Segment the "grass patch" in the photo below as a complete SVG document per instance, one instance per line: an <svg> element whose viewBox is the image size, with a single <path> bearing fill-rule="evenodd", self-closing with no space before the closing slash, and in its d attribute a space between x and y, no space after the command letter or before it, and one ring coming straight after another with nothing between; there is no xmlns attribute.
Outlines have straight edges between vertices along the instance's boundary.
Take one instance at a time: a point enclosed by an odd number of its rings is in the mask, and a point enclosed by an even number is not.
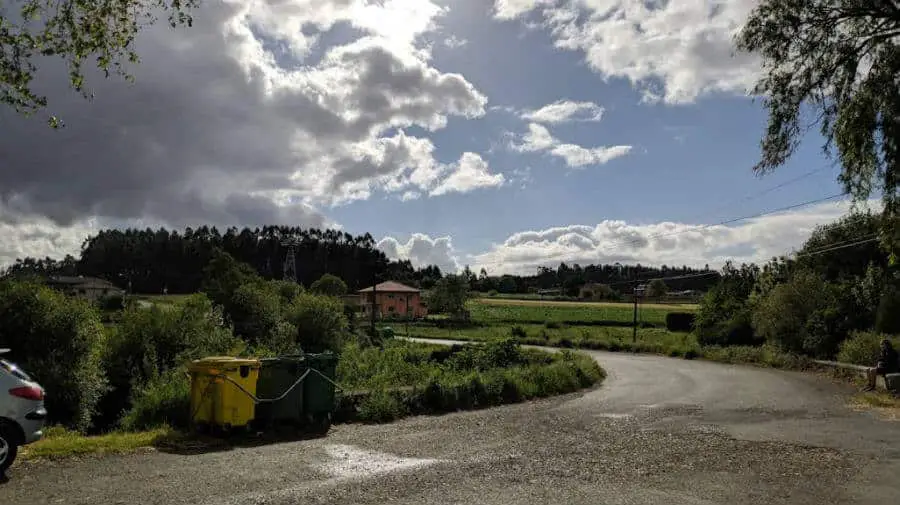
<svg viewBox="0 0 900 505"><path fill-rule="evenodd" d="M692 334L680 332L670 332L662 328L638 328L637 341L632 343L633 328L593 326L577 326L550 324L543 325L529 324L510 326L500 325L460 329L443 329L426 326L416 326L409 329L412 337L488 342L513 336L519 344L599 350L637 352L647 352L692 358L697 356L701 350Z"/></svg>
<svg viewBox="0 0 900 505"><path fill-rule="evenodd" d="M630 325L633 320L633 308L632 304L591 302L553 302L499 299L477 299L469 302L468 307L473 320L489 324L502 323L543 324L548 322L576 325ZM643 304L639 307L639 321L649 324L661 326L665 324L665 317L668 312L689 310L690 305L673 305Z"/></svg>
<svg viewBox="0 0 900 505"><path fill-rule="evenodd" d="M133 452L141 448L153 446L160 443L170 443L182 437L179 433L170 428L160 428L152 430L139 432L115 432L94 436L85 436L73 431L58 427L51 427L44 430L44 437L40 440L22 448L21 459L25 460L62 458L88 454L123 454Z"/></svg>

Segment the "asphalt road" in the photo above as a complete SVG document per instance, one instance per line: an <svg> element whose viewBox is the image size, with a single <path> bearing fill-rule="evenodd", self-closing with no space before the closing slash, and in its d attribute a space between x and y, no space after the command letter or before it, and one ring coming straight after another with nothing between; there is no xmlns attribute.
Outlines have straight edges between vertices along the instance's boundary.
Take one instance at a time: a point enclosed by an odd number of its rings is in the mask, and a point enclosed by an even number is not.
<svg viewBox="0 0 900 505"><path fill-rule="evenodd" d="M478 411L408 419L386 425L339 425L326 438L194 455L181 455L158 452L53 463L31 463L14 467L8 483L0 486L0 504L212 504L460 504L497 505L511 503L608 504L900 504L900 423L885 421L868 412L856 412L845 406L849 389L812 375L650 356L591 352L611 375L600 389L547 400Z"/></svg>

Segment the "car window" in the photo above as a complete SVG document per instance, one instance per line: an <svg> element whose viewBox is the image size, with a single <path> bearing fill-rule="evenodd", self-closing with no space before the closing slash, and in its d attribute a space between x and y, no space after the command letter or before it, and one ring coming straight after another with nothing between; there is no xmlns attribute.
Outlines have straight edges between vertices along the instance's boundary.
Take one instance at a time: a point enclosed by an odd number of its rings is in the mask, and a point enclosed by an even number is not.
<svg viewBox="0 0 900 505"><path fill-rule="evenodd" d="M32 380L24 371L19 368L14 364L0 358L0 369L12 375L12 376L22 380L30 381Z"/></svg>

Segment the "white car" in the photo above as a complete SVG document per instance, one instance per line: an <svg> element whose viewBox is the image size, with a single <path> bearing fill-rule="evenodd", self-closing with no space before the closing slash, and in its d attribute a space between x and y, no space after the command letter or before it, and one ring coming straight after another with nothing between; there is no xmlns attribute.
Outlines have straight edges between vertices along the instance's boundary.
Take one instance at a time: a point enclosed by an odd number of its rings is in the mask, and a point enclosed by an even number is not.
<svg viewBox="0 0 900 505"><path fill-rule="evenodd" d="M0 357L0 477L11 466L17 455L19 446L31 443L40 439L47 414L44 404L44 390L21 369ZM7 349L0 349L0 356L10 351Z"/></svg>

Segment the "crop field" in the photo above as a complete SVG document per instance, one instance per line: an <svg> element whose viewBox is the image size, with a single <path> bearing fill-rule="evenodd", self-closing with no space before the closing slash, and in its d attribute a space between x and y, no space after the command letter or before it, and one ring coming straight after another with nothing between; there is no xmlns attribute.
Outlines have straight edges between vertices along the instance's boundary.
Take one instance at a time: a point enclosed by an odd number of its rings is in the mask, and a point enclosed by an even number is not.
<svg viewBox="0 0 900 505"><path fill-rule="evenodd" d="M478 299L470 302L469 308L473 321L490 324L501 323L538 324L547 323L563 323L573 325L597 325L620 326L630 324L633 320L633 305L625 303L559 302L545 301L496 299ZM675 311L695 311L695 305L673 305L639 304L638 317L639 322L660 325L665 323L666 314Z"/></svg>

